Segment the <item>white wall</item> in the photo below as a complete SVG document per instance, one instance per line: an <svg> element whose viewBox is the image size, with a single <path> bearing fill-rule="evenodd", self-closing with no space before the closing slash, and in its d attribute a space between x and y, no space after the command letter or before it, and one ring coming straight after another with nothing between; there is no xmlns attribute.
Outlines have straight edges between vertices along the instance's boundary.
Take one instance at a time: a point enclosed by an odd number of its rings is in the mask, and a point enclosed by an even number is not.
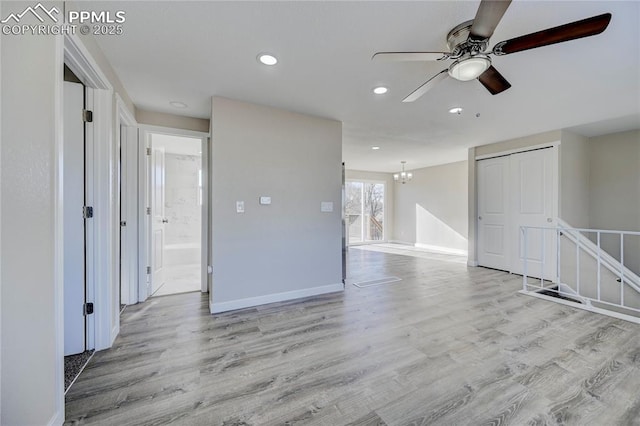
<svg viewBox="0 0 640 426"><path fill-rule="evenodd" d="M216 312L332 291L342 290L341 259L341 160L341 123L335 121L222 98L214 97L212 101L212 238L213 278L211 309ZM322 201L333 202L333 213L323 213L319 209ZM259 205L259 196L271 196L271 205ZM245 213L236 213L236 201L245 201Z"/></svg>
<svg viewBox="0 0 640 426"><path fill-rule="evenodd" d="M136 107L135 112L136 121L140 124L142 124L165 127L177 129L190 130L208 133L210 129L210 120L198 118L182 116L177 115L145 110Z"/></svg>
<svg viewBox="0 0 640 426"><path fill-rule="evenodd" d="M560 176L559 183L559 217L573 227L584 228L589 228L589 173L590 164L588 138L566 131L562 131L559 153L559 172Z"/></svg>
<svg viewBox="0 0 640 426"><path fill-rule="evenodd" d="M636 130L597 137L589 139L589 222L591 228L636 231L640 231L640 130ZM640 274L640 237L628 237L625 246L625 265L635 272ZM619 238L604 237L602 243L603 248L613 256L618 258L620 253Z"/></svg>
<svg viewBox="0 0 640 426"><path fill-rule="evenodd" d="M169 221L166 227L165 245L192 243L200 244L202 228L201 223L202 207L199 203L199 188L198 183L201 160L200 156L166 153L165 158L165 216Z"/></svg>
<svg viewBox="0 0 640 426"><path fill-rule="evenodd" d="M399 242L414 244L418 247L422 247L466 254L468 246L468 167L467 160L443 165L412 170L413 180L406 184L396 184L394 202L395 208L394 239Z"/></svg>
<svg viewBox="0 0 640 426"><path fill-rule="evenodd" d="M394 240L394 231L393 227L394 221L394 197L395 183L393 179L393 175L389 173L375 172L352 170L347 169L345 174L346 176L346 180L385 182L385 188L384 215L385 220L384 227L384 236L386 241Z"/></svg>
<svg viewBox="0 0 640 426"><path fill-rule="evenodd" d="M1 36L1 49L2 73L0 79L1 102L0 193L2 235L0 240L1 326L2 375L0 380L2 409L0 423L12 426L62 424L62 390L56 387L56 377L61 374L62 359L57 342L60 313L56 312L54 300L61 298L56 292L55 279L62 273L55 268L56 245L56 180L57 145L61 142L59 121L61 117L60 105L56 105L58 83L62 81L62 46L60 38L37 36ZM25 2L2 3L2 17L11 12L22 12Z"/></svg>

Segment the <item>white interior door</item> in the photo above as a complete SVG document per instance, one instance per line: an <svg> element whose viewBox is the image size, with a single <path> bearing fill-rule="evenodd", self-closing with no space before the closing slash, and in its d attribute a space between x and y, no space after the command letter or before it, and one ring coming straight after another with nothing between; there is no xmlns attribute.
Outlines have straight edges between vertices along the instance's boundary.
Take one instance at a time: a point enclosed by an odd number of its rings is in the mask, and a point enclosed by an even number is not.
<svg viewBox="0 0 640 426"><path fill-rule="evenodd" d="M509 249L510 251L508 221L509 199L509 156L488 159L477 161L478 193L478 215L477 219L478 229L478 265L504 270L509 270L510 266Z"/></svg>
<svg viewBox="0 0 640 426"><path fill-rule="evenodd" d="M84 122L82 116L84 105L84 88L82 84L69 82L64 82L64 102L63 183L64 233L64 356L80 353L85 350L85 318L84 314L85 292L85 234L83 210L85 193L84 158Z"/></svg>
<svg viewBox="0 0 640 426"><path fill-rule="evenodd" d="M152 143L151 162L151 257L151 264L152 272L151 283L152 285L151 294L158 290L164 283L164 255L165 233L165 225L166 221L165 214L165 151L163 147L154 147Z"/></svg>
<svg viewBox="0 0 640 426"><path fill-rule="evenodd" d="M512 221L513 244L511 248L512 258L511 271L520 274L524 274L525 264L525 246L524 235L519 227L524 226L546 228L555 227L557 222L557 147L514 154L510 155L511 171L511 205L510 209ZM544 269L544 279L554 279L556 270L556 247L555 232L541 229L527 229L526 242L527 275L541 277Z"/></svg>

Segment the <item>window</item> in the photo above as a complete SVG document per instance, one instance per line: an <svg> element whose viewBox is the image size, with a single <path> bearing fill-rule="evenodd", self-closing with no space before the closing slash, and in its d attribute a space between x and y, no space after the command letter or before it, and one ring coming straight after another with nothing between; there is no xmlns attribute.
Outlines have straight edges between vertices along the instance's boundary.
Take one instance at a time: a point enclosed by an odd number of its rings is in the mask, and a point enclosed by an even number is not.
<svg viewBox="0 0 640 426"><path fill-rule="evenodd" d="M346 181L345 208L345 218L347 222L348 232L348 240L350 244L384 240L384 195L385 189L383 183L366 182L356 181Z"/></svg>

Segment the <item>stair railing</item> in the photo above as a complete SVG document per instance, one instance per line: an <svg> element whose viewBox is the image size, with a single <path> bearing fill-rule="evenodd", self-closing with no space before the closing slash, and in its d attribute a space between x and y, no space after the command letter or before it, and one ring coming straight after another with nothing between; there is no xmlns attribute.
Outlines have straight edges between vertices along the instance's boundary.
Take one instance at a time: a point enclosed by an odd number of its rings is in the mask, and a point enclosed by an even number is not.
<svg viewBox="0 0 640 426"><path fill-rule="evenodd" d="M560 220L557 227L520 226L523 248L523 294L540 294L541 291L552 292L570 299L577 299L586 309L640 323L640 276L625 266L625 238L640 238L640 232L613 230L577 228L570 227ZM562 241L575 245L575 275L572 279L574 286L569 285L562 275L563 267L562 262ZM546 240L553 237L556 265L555 278L545 277L545 263L548 257ZM617 259L602 248L602 239L603 235L617 235L619 240L620 260ZM615 276L619 286L615 301L611 300L612 289L610 285L606 288L608 300L603 296L603 267ZM596 268L595 289L590 287L588 291L582 287L583 281L592 278L584 275L588 259L594 259ZM533 232L541 233L540 251L536 253L529 253L529 243ZM529 270L530 257L538 254L541 264L541 270L537 273ZM625 287L634 290L626 295L633 300L625 301ZM588 238L585 234L595 235L595 242ZM584 256L588 257L587 262L584 262ZM529 278L536 278L532 283Z"/></svg>

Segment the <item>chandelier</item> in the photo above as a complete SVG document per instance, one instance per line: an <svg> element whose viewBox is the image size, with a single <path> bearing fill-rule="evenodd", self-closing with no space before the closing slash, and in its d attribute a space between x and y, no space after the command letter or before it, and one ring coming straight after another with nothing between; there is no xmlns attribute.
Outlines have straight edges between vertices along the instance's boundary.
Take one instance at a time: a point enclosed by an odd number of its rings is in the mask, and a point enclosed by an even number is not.
<svg viewBox="0 0 640 426"><path fill-rule="evenodd" d="M405 172L405 167L406 161L401 161L401 171L400 173L396 173L393 175L394 181L404 184L412 179L413 176L411 172Z"/></svg>

